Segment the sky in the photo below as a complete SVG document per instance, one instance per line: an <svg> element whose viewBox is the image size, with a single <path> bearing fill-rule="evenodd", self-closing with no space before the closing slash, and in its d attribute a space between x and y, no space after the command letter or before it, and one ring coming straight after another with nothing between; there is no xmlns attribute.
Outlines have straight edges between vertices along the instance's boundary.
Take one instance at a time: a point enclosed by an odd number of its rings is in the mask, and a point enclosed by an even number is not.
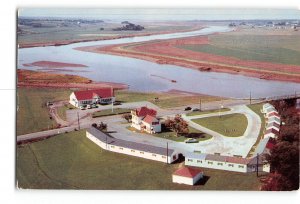
<svg viewBox="0 0 300 204"><path fill-rule="evenodd" d="M229 8L225 9L217 8L219 9L205 8L197 9L191 8L177 9L179 8L165 9L150 8L145 9L139 8L134 9L124 8L123 9L117 8L113 9L107 8L103 9L79 8L74 8L70 9L66 8L21 8L17 11L20 17L53 17L66 18L64 17L73 18L100 19L105 20L238 20L261 19L270 19L274 20L279 19L300 19L300 9L273 9L269 8L261 9L236 9L238 8L231 9Z"/></svg>

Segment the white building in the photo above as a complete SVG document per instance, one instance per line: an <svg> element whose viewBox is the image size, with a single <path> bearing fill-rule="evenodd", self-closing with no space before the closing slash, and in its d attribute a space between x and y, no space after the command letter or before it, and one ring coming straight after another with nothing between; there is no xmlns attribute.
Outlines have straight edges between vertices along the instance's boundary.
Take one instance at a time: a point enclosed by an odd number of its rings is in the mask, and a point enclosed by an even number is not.
<svg viewBox="0 0 300 204"><path fill-rule="evenodd" d="M147 132L151 134L161 132L161 124L160 120L156 117L157 112L154 110L146 107L142 107L131 111L132 118L132 122L131 126L136 129L138 130Z"/></svg>
<svg viewBox="0 0 300 204"><path fill-rule="evenodd" d="M199 169L188 167L183 167L177 170L173 173L172 178L173 183L177 183L181 184L192 185L196 184L199 180L203 178L203 171Z"/></svg>
<svg viewBox="0 0 300 204"><path fill-rule="evenodd" d="M275 130L277 129L269 128L271 129L267 129L264 134L264 138L271 138L269 137L273 138L277 138L279 134L279 131Z"/></svg>
<svg viewBox="0 0 300 204"><path fill-rule="evenodd" d="M115 101L114 92L112 88L108 87L106 88L104 88L93 90L76 91L71 93L69 103L76 107L79 107L84 105L99 104L107 104L111 103Z"/></svg>
<svg viewBox="0 0 300 204"><path fill-rule="evenodd" d="M107 135L94 127L92 127L86 131L86 137L88 138L103 149L114 152L143 158L162 162L167 163L171 163L178 159L178 154L174 149L170 149L166 147L159 147L145 144L128 141L114 138Z"/></svg>
<svg viewBox="0 0 300 204"><path fill-rule="evenodd" d="M266 128L266 130L273 129L274 129L279 132L280 128L280 125L276 123L267 123Z"/></svg>
<svg viewBox="0 0 300 204"><path fill-rule="evenodd" d="M214 154L194 153L189 153L185 155L185 165L190 166L208 168L223 170L245 173L250 172L255 172L257 169L257 161L258 163L258 171L265 171L269 172L269 165L264 158L263 154L266 153L265 151L269 138L261 140L257 147L255 153L254 151L253 157L248 158L225 156L217 154L213 155Z"/></svg>

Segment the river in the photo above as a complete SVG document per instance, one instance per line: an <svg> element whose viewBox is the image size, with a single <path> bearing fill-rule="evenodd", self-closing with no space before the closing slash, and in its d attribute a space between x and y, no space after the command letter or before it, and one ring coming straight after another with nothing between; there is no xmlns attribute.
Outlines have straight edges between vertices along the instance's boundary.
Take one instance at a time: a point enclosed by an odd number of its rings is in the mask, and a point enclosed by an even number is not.
<svg viewBox="0 0 300 204"><path fill-rule="evenodd" d="M40 47L18 49L18 68L34 70L38 70L38 67L26 67L22 65L38 61L53 61L69 63L83 64L89 66L86 68L70 68L69 71L59 71L62 73L74 74L90 78L95 81L100 81L124 83L129 85L129 90L146 92L165 91L173 89L204 94L227 97L238 98L247 98L251 92L253 98L277 96L282 95L293 94L300 91L300 83L283 82L264 80L251 77L230 74L209 72L202 72L173 65L165 65L132 58L86 52L75 50L73 48L78 47L96 45L104 45L147 41L159 39L167 39L202 35L206 35L218 32L226 32L231 31L231 28L223 26L211 26L196 31L157 35L138 37L134 37L102 41L95 41L70 44L71 45ZM176 84L171 81L166 79L176 80Z"/></svg>

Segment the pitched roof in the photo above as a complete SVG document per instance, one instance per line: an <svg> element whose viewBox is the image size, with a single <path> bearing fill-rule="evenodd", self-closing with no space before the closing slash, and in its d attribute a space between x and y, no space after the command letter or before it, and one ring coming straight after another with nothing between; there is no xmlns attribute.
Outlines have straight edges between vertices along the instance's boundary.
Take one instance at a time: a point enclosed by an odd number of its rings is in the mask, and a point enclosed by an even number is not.
<svg viewBox="0 0 300 204"><path fill-rule="evenodd" d="M136 115L139 117L144 117L148 115L152 116L156 116L157 113L156 110L148 108L144 106L143 107L136 109Z"/></svg>
<svg viewBox="0 0 300 204"><path fill-rule="evenodd" d="M281 126L277 123L273 122L267 124L267 129L269 129L275 127L279 129L280 127Z"/></svg>
<svg viewBox="0 0 300 204"><path fill-rule="evenodd" d="M274 135L278 135L280 133L278 131L272 128L273 129L268 129L265 133L265 135L271 133L276 134Z"/></svg>
<svg viewBox="0 0 300 204"><path fill-rule="evenodd" d="M148 115L142 120L145 122L149 124L150 124L155 121L159 121L158 120L157 118L150 115Z"/></svg>
<svg viewBox="0 0 300 204"><path fill-rule="evenodd" d="M236 157L228 157L230 156L226 157L226 162L240 164L248 164L249 163L248 159L244 158Z"/></svg>
<svg viewBox="0 0 300 204"><path fill-rule="evenodd" d="M270 112L272 113L268 113L267 116L269 117L274 116L279 117L281 116L277 113L279 112Z"/></svg>
<svg viewBox="0 0 300 204"><path fill-rule="evenodd" d="M179 169L174 172L173 175L181 176L190 178L194 178L196 176L200 173L203 173L203 171L199 169L188 167L183 167Z"/></svg>
<svg viewBox="0 0 300 204"><path fill-rule="evenodd" d="M94 127L92 127L86 131L88 132L101 141L108 144L131 149L141 151L157 154L167 156L167 155L169 156L173 154L174 153L174 149L172 149L168 148L168 154L167 153L167 148L165 147L161 147L149 145L141 143L138 143L120 139L114 138L105 134L99 130Z"/></svg>
<svg viewBox="0 0 300 204"><path fill-rule="evenodd" d="M99 96L101 98L109 98L114 96L114 93L112 88L108 87L106 88L104 88L92 90L76 91L74 93L78 101L79 100L89 100L93 99L94 96Z"/></svg>

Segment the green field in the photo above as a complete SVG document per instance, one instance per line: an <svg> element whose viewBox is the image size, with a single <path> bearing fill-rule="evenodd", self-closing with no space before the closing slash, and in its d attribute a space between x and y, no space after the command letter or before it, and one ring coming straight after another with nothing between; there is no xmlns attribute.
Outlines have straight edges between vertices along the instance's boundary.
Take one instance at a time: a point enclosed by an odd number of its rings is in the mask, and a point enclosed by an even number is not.
<svg viewBox="0 0 300 204"><path fill-rule="evenodd" d="M224 98L213 96L203 95L199 96L195 95L191 95L164 93L147 93L141 92L121 91L116 91L116 97L118 101L127 102L148 101L162 108L170 108L174 107L187 106L187 105L199 103L200 98L203 103L213 101L219 101L223 99L225 99ZM155 98L159 98L156 101Z"/></svg>
<svg viewBox="0 0 300 204"><path fill-rule="evenodd" d="M191 120L194 122L200 125L219 133L225 136L232 137L238 137L243 135L247 127L248 123L247 119L245 115L236 113L237 114L232 114L220 116L216 116Z"/></svg>
<svg viewBox="0 0 300 204"><path fill-rule="evenodd" d="M230 109L228 108L221 108L223 109L219 109L204 111L197 111L191 112L185 115L190 116L201 115L213 113L222 112L230 111Z"/></svg>
<svg viewBox="0 0 300 204"><path fill-rule="evenodd" d="M46 106L47 101L52 101L64 100L69 97L71 91L66 89L54 89L32 88L18 88L17 93L17 103L19 106L17 113L17 135L19 135L46 130L49 128L55 127L57 125L55 121L50 119L48 109Z"/></svg>
<svg viewBox="0 0 300 204"><path fill-rule="evenodd" d="M106 116L115 115L127 113L130 113L131 111L130 109L120 108L114 108L113 113L111 109L104 110L98 111L93 113L92 116L93 118Z"/></svg>
<svg viewBox="0 0 300 204"><path fill-rule="evenodd" d="M105 151L85 137L85 130L63 134L38 142L17 147L16 174L19 188L30 189L141 189L159 189L204 190L259 190L260 182L254 173L247 174L230 172L208 169L203 169L206 179L208 179L204 185L189 186L172 183L172 173L178 168L179 164L168 165L163 163L130 156Z"/></svg>
<svg viewBox="0 0 300 204"><path fill-rule="evenodd" d="M300 65L300 43L298 35L256 35L255 33L244 35L232 34L228 33L228 34L213 35L209 35L210 45L184 45L179 47L182 48L195 51L224 56L230 56L238 58L244 60L248 60L263 61L277 63L296 65Z"/></svg>

